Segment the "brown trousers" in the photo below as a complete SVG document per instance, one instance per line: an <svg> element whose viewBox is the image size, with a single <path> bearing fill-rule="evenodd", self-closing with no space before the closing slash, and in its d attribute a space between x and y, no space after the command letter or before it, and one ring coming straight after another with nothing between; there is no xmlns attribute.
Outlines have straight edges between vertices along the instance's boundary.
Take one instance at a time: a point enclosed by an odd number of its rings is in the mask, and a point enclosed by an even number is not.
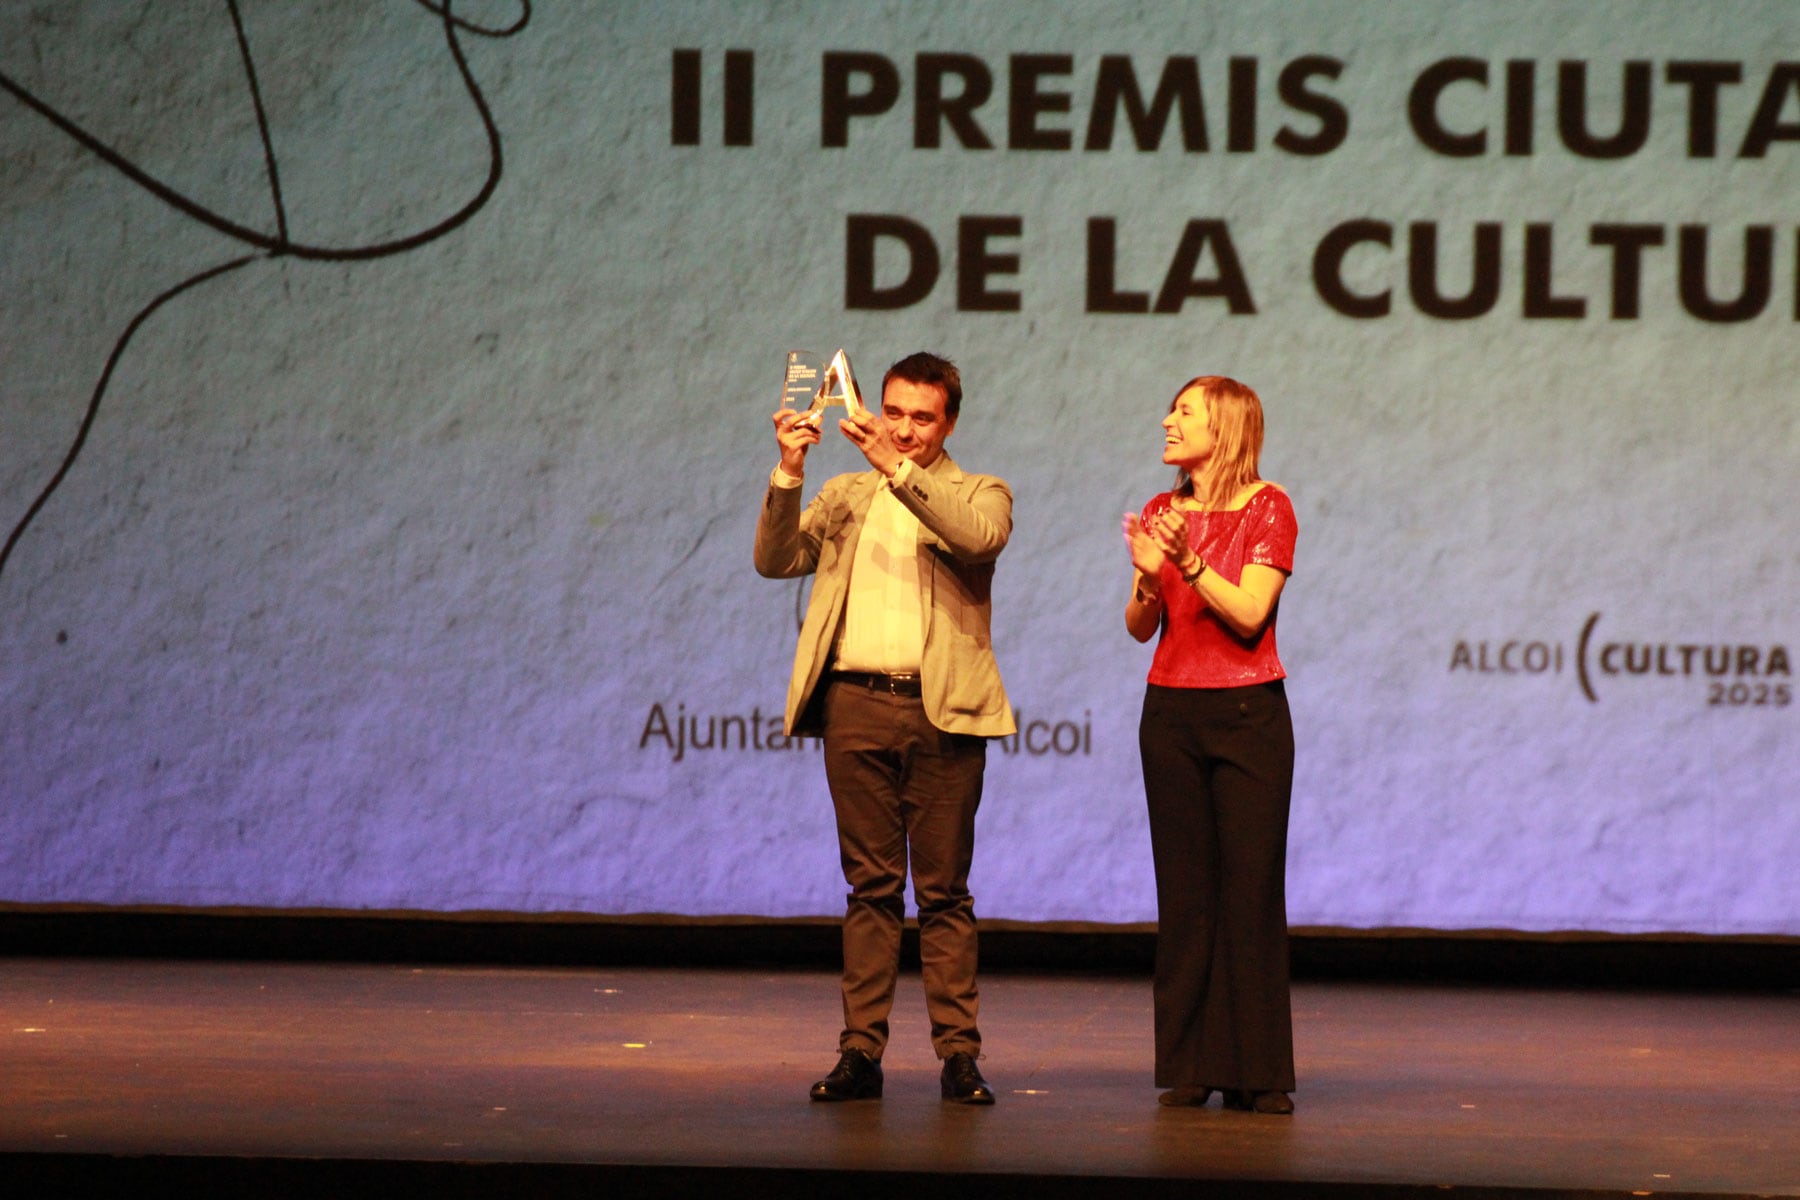
<svg viewBox="0 0 1800 1200"><path fill-rule="evenodd" d="M987 739L941 731L930 723L920 699L872 691L850 683L832 681L824 698L824 759L837 822L842 870L850 888L843 928L842 996L845 1022L839 1049L859 1048L879 1060L888 1040L888 1018L895 992L909 866L919 918L922 975L934 1049L940 1059L959 1052L979 1054L976 921L967 881L973 854L975 816L981 798Z"/></svg>

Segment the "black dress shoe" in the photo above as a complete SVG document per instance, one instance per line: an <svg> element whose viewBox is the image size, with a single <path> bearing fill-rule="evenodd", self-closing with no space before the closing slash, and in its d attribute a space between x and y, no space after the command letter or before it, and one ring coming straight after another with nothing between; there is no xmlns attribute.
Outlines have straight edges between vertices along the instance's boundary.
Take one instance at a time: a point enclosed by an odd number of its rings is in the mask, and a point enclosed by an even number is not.
<svg viewBox="0 0 1800 1200"><path fill-rule="evenodd" d="M1224 1103L1227 1108L1269 1115L1292 1115L1295 1110L1293 1102L1288 1093L1276 1090L1264 1091L1229 1090L1224 1093Z"/></svg>
<svg viewBox="0 0 1800 1200"><path fill-rule="evenodd" d="M990 1105L995 1103L995 1094L982 1076L972 1055L959 1051L945 1058L940 1078L941 1094L944 1100L970 1105Z"/></svg>
<svg viewBox="0 0 1800 1200"><path fill-rule="evenodd" d="M833 1070L826 1077L811 1085L810 1096L813 1101L846 1101L881 1097L883 1088L883 1073L880 1063L865 1052L853 1047L844 1050Z"/></svg>
<svg viewBox="0 0 1800 1200"><path fill-rule="evenodd" d="M1206 1087L1176 1087L1158 1095L1158 1104L1167 1107L1204 1107L1213 1093L1213 1089Z"/></svg>

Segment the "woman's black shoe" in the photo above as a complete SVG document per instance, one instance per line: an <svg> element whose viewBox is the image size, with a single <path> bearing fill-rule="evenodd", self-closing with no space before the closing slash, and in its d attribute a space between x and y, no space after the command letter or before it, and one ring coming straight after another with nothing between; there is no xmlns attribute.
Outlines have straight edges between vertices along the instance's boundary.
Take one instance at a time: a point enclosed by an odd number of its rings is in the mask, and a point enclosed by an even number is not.
<svg viewBox="0 0 1800 1200"><path fill-rule="evenodd" d="M1227 1090L1224 1094L1225 1107L1241 1111L1248 1111L1268 1115L1291 1115L1294 1111L1293 1101L1287 1093L1275 1090L1265 1091Z"/></svg>
<svg viewBox="0 0 1800 1200"><path fill-rule="evenodd" d="M1206 1105L1213 1093L1213 1089L1206 1087L1175 1087L1158 1095L1158 1104L1167 1107L1201 1107Z"/></svg>

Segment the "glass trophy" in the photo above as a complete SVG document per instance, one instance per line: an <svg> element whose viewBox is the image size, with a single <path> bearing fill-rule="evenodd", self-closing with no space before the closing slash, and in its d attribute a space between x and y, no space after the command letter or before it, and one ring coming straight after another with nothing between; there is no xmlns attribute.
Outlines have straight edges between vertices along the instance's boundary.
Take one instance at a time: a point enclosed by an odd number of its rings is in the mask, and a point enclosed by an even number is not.
<svg viewBox="0 0 1800 1200"><path fill-rule="evenodd" d="M794 410L802 413L801 420L818 427L822 424L826 409L839 404L852 414L865 411L849 360L844 350L840 349L829 359L806 351L790 350L786 356L786 369L781 406L784 410Z"/></svg>

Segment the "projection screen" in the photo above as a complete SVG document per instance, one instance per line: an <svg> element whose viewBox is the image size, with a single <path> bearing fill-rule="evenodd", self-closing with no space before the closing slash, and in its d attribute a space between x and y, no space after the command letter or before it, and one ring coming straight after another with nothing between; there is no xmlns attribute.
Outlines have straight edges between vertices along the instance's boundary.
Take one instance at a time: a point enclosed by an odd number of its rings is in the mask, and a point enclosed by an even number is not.
<svg viewBox="0 0 1800 1200"><path fill-rule="evenodd" d="M1156 915L1135 732L1149 652L1122 628L1130 572L1118 521L1169 484L1158 422L1182 380L1220 372L1257 388L1269 418L1263 470L1293 496L1301 533L1279 627L1299 748L1289 856L1289 916L1297 925L1800 935L1800 772L1791 652L1799 587L1800 59L1800 8L1783 0L1223 3L459 2L446 14L415 0L129 4L37 2L0 10L0 714L0 899L9 903L834 916L844 893L818 743L780 735L803 586L754 574L750 538L771 467L784 351L845 349L868 387L900 355L931 348L959 363L966 397L948 452L1013 486L1015 529L995 576L995 644L1021 733L992 746L971 885L984 918L1139 923ZM864 463L833 437L813 453L806 488Z"/></svg>

